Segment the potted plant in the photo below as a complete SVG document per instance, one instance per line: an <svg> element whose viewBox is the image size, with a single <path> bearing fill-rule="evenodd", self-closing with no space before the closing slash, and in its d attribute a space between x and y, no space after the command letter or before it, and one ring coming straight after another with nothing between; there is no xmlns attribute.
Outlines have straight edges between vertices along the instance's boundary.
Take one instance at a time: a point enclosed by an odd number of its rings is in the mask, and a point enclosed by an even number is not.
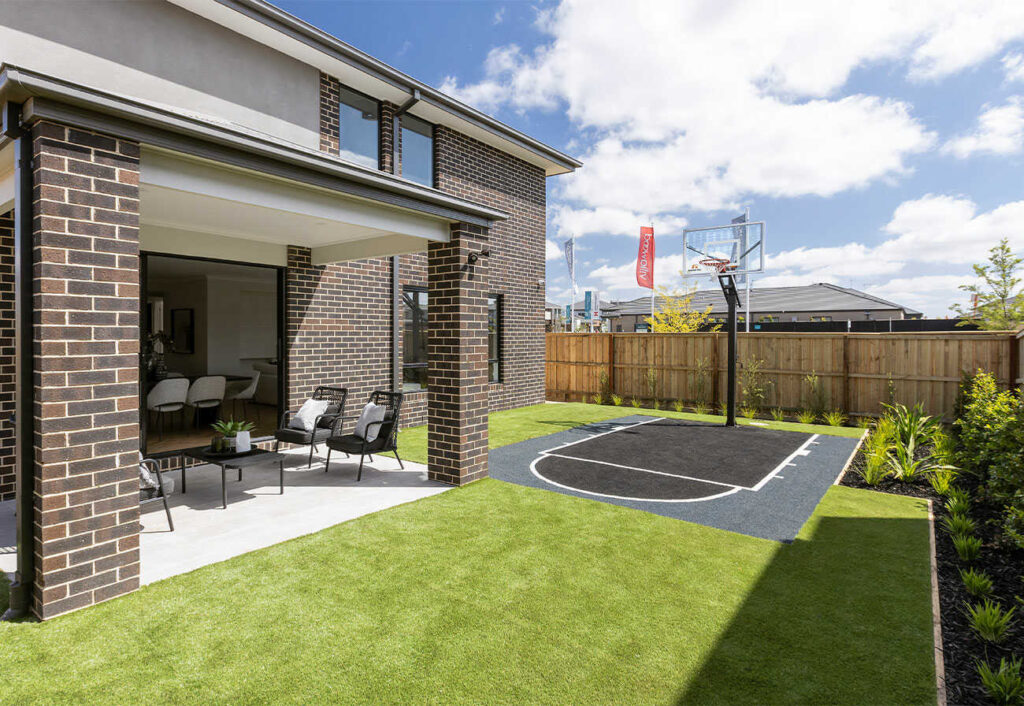
<svg viewBox="0 0 1024 706"><path fill-rule="evenodd" d="M167 373L164 355L167 348L173 344L172 339L165 332L159 331L150 334L144 338L141 353L144 368L152 379L159 380L166 378Z"/></svg>
<svg viewBox="0 0 1024 706"><path fill-rule="evenodd" d="M229 421L219 420L210 426L220 434L211 440L211 450L216 453L234 451L240 453L245 453L251 450L250 432L255 427L251 422L243 421L235 421L232 417Z"/></svg>

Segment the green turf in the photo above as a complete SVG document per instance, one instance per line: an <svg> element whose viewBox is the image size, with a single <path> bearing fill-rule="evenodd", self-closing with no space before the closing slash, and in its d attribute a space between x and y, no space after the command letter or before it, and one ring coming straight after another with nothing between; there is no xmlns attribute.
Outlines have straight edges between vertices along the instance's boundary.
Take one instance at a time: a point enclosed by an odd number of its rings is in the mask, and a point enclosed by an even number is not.
<svg viewBox="0 0 1024 706"><path fill-rule="evenodd" d="M491 413L489 417L489 446L494 448L545 435L554 433L585 424L638 414L716 423L724 423L724 417L620 406L601 405L578 403L550 403ZM863 434L863 429L759 420L738 419L740 424L754 424L772 429L856 438ZM401 430L399 437L399 449L403 458L422 463L427 462L426 425Z"/></svg>
<svg viewBox="0 0 1024 706"><path fill-rule="evenodd" d="M562 494L486 480L151 585L126 597L40 624L0 624L0 670L4 702L164 703L168 702L639 703L934 703L926 509L920 500L840 487L831 488L795 544L787 546Z"/></svg>

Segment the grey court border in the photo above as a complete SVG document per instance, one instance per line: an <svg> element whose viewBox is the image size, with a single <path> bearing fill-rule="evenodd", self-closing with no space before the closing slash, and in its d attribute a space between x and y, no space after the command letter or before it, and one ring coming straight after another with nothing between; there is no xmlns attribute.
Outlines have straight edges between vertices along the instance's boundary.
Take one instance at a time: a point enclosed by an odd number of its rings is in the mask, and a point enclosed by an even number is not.
<svg viewBox="0 0 1024 706"><path fill-rule="evenodd" d="M634 415L572 428L545 436L490 450L490 476L499 480L590 500L609 503L774 541L791 542L812 513L823 495L845 469L860 439L813 434L787 458L752 487L718 483L725 488L723 492L710 497L664 500L612 496L573 488L549 481L536 471L535 464L544 457L553 456L577 443L663 418L644 415ZM711 485L717 482L693 478ZM630 470L648 471L639 467Z"/></svg>

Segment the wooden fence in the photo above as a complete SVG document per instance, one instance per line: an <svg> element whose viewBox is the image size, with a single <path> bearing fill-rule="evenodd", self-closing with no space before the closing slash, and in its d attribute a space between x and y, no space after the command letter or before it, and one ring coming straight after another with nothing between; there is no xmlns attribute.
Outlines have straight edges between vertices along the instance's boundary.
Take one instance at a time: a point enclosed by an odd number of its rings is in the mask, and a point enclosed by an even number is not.
<svg viewBox="0 0 1024 706"><path fill-rule="evenodd" d="M817 374L830 406L852 416L876 415L890 398L906 404L922 403L928 413L950 418L962 372L983 369L994 374L1001 386L1024 384L1024 333L967 331L934 333L739 333L738 367L750 360L762 361L762 372L770 382L766 405L794 411L808 406L808 373ZM605 390L627 397L649 398L646 371L654 369L655 396L661 400L704 401L713 407L726 399L727 334L721 333L669 334L622 333L568 334L549 333L546 342L546 387L548 400L583 401L602 390L602 373L605 377Z"/></svg>

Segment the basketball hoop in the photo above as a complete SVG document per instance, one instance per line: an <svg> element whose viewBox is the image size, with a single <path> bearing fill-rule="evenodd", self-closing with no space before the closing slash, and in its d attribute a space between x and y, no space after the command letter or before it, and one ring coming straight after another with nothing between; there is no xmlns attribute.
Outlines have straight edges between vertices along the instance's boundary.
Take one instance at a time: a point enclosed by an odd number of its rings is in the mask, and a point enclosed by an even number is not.
<svg viewBox="0 0 1024 706"><path fill-rule="evenodd" d="M729 268L730 262L729 258L722 258L710 257L699 260L698 264L704 267L713 269L719 273L723 272Z"/></svg>

